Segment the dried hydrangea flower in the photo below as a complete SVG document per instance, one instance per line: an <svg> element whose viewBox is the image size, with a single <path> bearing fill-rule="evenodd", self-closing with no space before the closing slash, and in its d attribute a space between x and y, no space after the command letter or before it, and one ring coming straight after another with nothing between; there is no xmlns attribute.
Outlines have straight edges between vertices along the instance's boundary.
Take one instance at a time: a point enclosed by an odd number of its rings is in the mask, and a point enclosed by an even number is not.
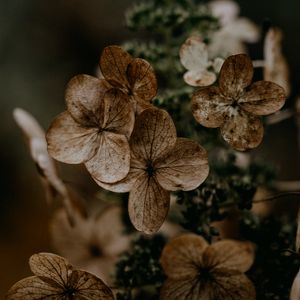
<svg viewBox="0 0 300 300"><path fill-rule="evenodd" d="M225 57L229 55L241 53L245 53L246 51L244 43L254 43L258 41L260 36L259 30L257 26L252 22L246 18L238 17L239 13L239 7L237 3L231 0L217 0L209 2L209 6L213 15L218 18L220 22L221 28L212 35L211 42L209 46L209 52L212 57L222 56Z"/></svg>
<svg viewBox="0 0 300 300"><path fill-rule="evenodd" d="M41 253L32 255L29 261L29 263L31 270L35 275L21 280L11 287L7 294L6 299L9 300L36 300L45 299L62 300L75 299L98 300L113 300L114 298L112 292L102 281L102 280L87 272L75 269L64 258L54 254L48 253Z"/></svg>
<svg viewBox="0 0 300 300"><path fill-rule="evenodd" d="M25 135L30 151L31 157L35 163L46 191L46 195L49 205L53 202L55 196L58 195L60 196L68 216L68 220L70 224L74 224L76 215L85 216L86 212L75 193L65 184L58 174L56 162L49 156L47 149L47 144L44 131L35 118L31 114L20 108L16 108L13 113L14 119Z"/></svg>
<svg viewBox="0 0 300 300"><path fill-rule="evenodd" d="M80 219L73 227L69 224L64 210L58 210L54 215L51 222L50 231L53 245L58 253L69 260L73 264L84 270L92 273L101 278L107 284L111 284L111 276L114 271L114 267L118 256L129 248L130 237L124 234L125 229L122 220L122 212L120 207L114 206L107 208L99 214L90 216L86 219Z"/></svg>
<svg viewBox="0 0 300 300"><path fill-rule="evenodd" d="M290 88L291 90L289 79L289 68L286 60L282 52L281 46L282 38L282 32L277 28L271 28L267 33L265 37L264 46L264 80L275 82L281 86L285 89L286 95L290 95Z"/></svg>
<svg viewBox="0 0 300 300"><path fill-rule="evenodd" d="M48 150L51 156L58 160L66 163L75 164L84 163L87 169L92 176L102 181L111 183L120 180L126 176L129 170L130 162L130 151L128 141L134 125L134 112L128 96L118 89L107 89L107 85L106 81L87 75L77 75L69 83L66 90L66 98L67 110L56 117L47 132L46 136L48 144Z"/></svg>
<svg viewBox="0 0 300 300"><path fill-rule="evenodd" d="M135 110L139 113L146 108L151 107L151 102L157 92L157 83L154 71L151 65L146 60L139 58L132 58L129 53L128 53L118 46L107 46L103 51L100 60L100 66L101 72L104 78L111 86L119 89L129 96L129 100L133 103Z"/></svg>
<svg viewBox="0 0 300 300"><path fill-rule="evenodd" d="M194 189L202 183L208 175L209 168L208 163L207 154L204 148L189 139L181 138L177 138L175 126L171 118L166 111L154 108L150 108L145 110L137 117L132 135L130 140L131 154L131 164L130 171L126 178L114 184L104 184L96 179L96 181L99 185L109 190L117 192L126 192L130 191L129 198L129 215L132 222L136 229L149 234L156 232L161 226L165 219L169 209L170 197L170 191L183 190L190 190Z"/></svg>
<svg viewBox="0 0 300 300"><path fill-rule="evenodd" d="M216 81L216 75L220 70L221 66L224 60L220 58L216 58L210 61L207 46L200 37L194 36L188 38L185 42L181 47L180 52L180 59L181 63L188 71L184 75L184 79L186 83L192 86L206 86L210 85Z"/></svg>
<svg viewBox="0 0 300 300"><path fill-rule="evenodd" d="M160 299L175 299L186 300L190 299L199 300L212 300L219 299L246 300L256 299L256 294L254 286L244 273L251 267L254 259L254 253L252 245L247 242L240 242L232 240L222 240L210 245L200 236L193 234L185 234L173 240L166 245L162 252L161 259L161 264L167 279L162 288Z"/></svg>
<svg viewBox="0 0 300 300"><path fill-rule="evenodd" d="M251 84L253 75L253 67L250 58L245 54L239 54L228 57L225 61L221 69L219 77L219 86L213 86L198 90L193 94L192 103L192 110L195 118L202 126L213 128L221 127L221 134L225 141L229 143L234 149L242 151L257 147L262 141L264 129L260 116L267 115L276 112L284 105L285 99L285 93L283 88L273 82L263 81L258 81Z"/></svg>

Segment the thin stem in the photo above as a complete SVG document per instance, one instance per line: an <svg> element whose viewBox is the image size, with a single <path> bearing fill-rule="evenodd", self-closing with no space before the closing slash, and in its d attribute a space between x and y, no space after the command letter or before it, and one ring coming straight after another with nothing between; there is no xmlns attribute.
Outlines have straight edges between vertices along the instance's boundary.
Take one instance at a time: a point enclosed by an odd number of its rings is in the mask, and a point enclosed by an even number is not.
<svg viewBox="0 0 300 300"><path fill-rule="evenodd" d="M265 120L267 125L271 125L279 123L295 115L295 111L291 109L286 109L281 111L280 111L272 115L266 117Z"/></svg>
<svg viewBox="0 0 300 300"><path fill-rule="evenodd" d="M295 192L288 192L282 193L275 195L262 199L254 200L253 203L259 203L264 202L271 201L287 196L300 196L300 192L299 192L293 191Z"/></svg>

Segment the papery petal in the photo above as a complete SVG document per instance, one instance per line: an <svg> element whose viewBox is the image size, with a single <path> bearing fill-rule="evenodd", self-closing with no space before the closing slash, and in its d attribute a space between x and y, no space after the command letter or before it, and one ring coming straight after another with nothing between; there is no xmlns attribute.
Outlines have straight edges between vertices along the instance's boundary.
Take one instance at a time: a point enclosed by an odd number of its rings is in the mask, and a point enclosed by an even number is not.
<svg viewBox="0 0 300 300"><path fill-rule="evenodd" d="M149 102L153 99L157 92L157 82L156 77L154 71L152 67L146 60L139 58L135 58L128 66L127 73L127 77L131 87L133 93L139 101L145 102Z"/></svg>
<svg viewBox="0 0 300 300"><path fill-rule="evenodd" d="M203 259L208 266L212 266L215 268L220 268L226 270L237 270L244 273L249 270L252 265L254 261L254 246L249 242L242 242L231 240L222 240L212 244L206 250L203 256Z"/></svg>
<svg viewBox="0 0 300 300"><path fill-rule="evenodd" d="M129 88L129 84L127 78L127 71L128 65L132 62L133 58L128 53L118 46L107 46L103 51L100 60L100 68L102 73L106 80L110 83L115 87L124 87Z"/></svg>
<svg viewBox="0 0 300 300"><path fill-rule="evenodd" d="M7 294L5 299L10 300L38 300L42 299L63 300L67 300L67 298L62 295L63 289L60 285L59 287L54 281L52 286L50 279L47 283L40 278L36 276L32 276L23 279L14 284L10 289Z"/></svg>
<svg viewBox="0 0 300 300"><path fill-rule="evenodd" d="M113 183L125 178L129 171L130 167L130 150L127 138L123 135L114 133L113 132L103 131L99 136L99 145L97 153L88 161L84 164L92 177L97 178L97 180L109 183Z"/></svg>
<svg viewBox="0 0 300 300"><path fill-rule="evenodd" d="M147 234L151 234L157 232L166 218L169 209L170 199L170 193L162 188L154 177L148 177L146 173L138 177L131 189L129 196L129 202L128 206L130 219L134 226L137 230L145 232Z"/></svg>
<svg viewBox="0 0 300 300"><path fill-rule="evenodd" d="M225 271L215 272L214 276L214 280L210 282L212 287L210 287L213 292L213 297L210 299L222 299L243 300L256 300L256 293L255 288L252 282L248 279L246 275L240 273L234 272L230 272L227 270L223 270Z"/></svg>
<svg viewBox="0 0 300 300"><path fill-rule="evenodd" d="M69 283L72 288L76 289L75 298L80 297L79 299L94 300L114 300L113 294L109 287L105 285L103 281L97 277L87 272L79 270L74 270L70 279Z"/></svg>
<svg viewBox="0 0 300 300"><path fill-rule="evenodd" d="M241 110L240 111L236 110L230 116L222 126L221 131L222 136L226 142L230 144L235 150L243 151L248 149L252 149L258 146L262 142L264 130L262 122L258 116L253 115Z"/></svg>
<svg viewBox="0 0 300 300"><path fill-rule="evenodd" d="M185 42L181 47L179 52L181 64L188 70L192 70L201 72L202 71L206 70L209 65L208 60L208 53L206 44L204 43L200 37L196 36L191 36L193 37L188 38Z"/></svg>
<svg viewBox="0 0 300 300"><path fill-rule="evenodd" d="M211 10L213 15L218 18L219 18L222 26L226 25L231 22L235 20L238 15L240 10L238 5L235 1L229 0L216 0L208 2L208 6Z"/></svg>
<svg viewBox="0 0 300 300"><path fill-rule="evenodd" d="M104 117L103 128L108 131L111 131L118 134L123 134L129 139L133 129L135 120L134 111L132 104L130 103L129 96L117 89L111 89L105 93L104 99L105 105L105 112Z"/></svg>
<svg viewBox="0 0 300 300"><path fill-rule="evenodd" d="M184 75L184 81L188 84L192 86L208 86L212 84L216 81L216 77L215 73L209 71L203 70L194 70L192 71L186 72Z"/></svg>
<svg viewBox="0 0 300 300"><path fill-rule="evenodd" d="M205 149L191 140L183 138L178 138L175 146L167 156L155 162L156 176L157 180L164 189L172 191L181 190L187 191L188 190L192 190L199 186L207 177L209 172L208 159L207 153Z"/></svg>
<svg viewBox="0 0 300 300"><path fill-rule="evenodd" d="M176 142L176 129L174 124L171 118L167 112L163 110L155 108L151 108L145 110L136 118L135 125L130 141L131 150L137 158L145 161L150 160L154 160L166 154L172 149Z"/></svg>
<svg viewBox="0 0 300 300"><path fill-rule="evenodd" d="M38 253L40 254L35 254L30 257L29 263L31 270L36 276L45 277L50 279L55 282L59 285L63 287L67 284L70 276L72 272L72 267L65 258L51 253Z"/></svg>
<svg viewBox="0 0 300 300"><path fill-rule="evenodd" d="M94 127L84 127L75 121L67 111L65 111L57 116L52 123L46 134L46 137L48 145L48 151L51 156L57 160L67 163L73 164L80 163L84 162L88 160L94 155L97 150L98 146L97 137L98 139L98 129Z"/></svg>
<svg viewBox="0 0 300 300"><path fill-rule="evenodd" d="M211 288L209 283L202 284L198 277L191 278L183 279L167 279L163 285L160 294L160 300L178 300L205 300L222 299L220 298L213 298L213 294L214 292Z"/></svg>
<svg viewBox="0 0 300 300"><path fill-rule="evenodd" d="M81 124L87 126L93 126L102 125L104 117L104 105L103 98L104 94L109 88L109 84L105 81L89 75L82 74L74 77L70 80L67 86L65 93L65 98L67 106L67 110L76 121Z"/></svg>
<svg viewBox="0 0 300 300"><path fill-rule="evenodd" d="M252 62L248 55L244 54L238 54L236 55L232 55L227 58L222 66L219 77L219 86L222 93L226 96L234 99L238 97L243 90L251 83L253 75L253 67Z"/></svg>
<svg viewBox="0 0 300 300"><path fill-rule="evenodd" d="M184 234L170 241L164 248L162 252L160 261L165 274L170 278L175 279L193 278L199 274L199 268L202 264L202 256L204 252L208 247L208 243L200 236L193 234Z"/></svg>
<svg viewBox="0 0 300 300"><path fill-rule="evenodd" d="M212 86L204 89L200 89L194 92L192 99L192 111L193 115L197 122L206 127L214 128L219 127L224 123L230 101L220 93L219 87Z"/></svg>
<svg viewBox="0 0 300 300"><path fill-rule="evenodd" d="M253 114L258 115L267 115L275 112L281 109L285 102L286 97L284 89L280 86L275 83L266 81L257 81L250 86L248 91L238 100L238 104L245 110Z"/></svg>

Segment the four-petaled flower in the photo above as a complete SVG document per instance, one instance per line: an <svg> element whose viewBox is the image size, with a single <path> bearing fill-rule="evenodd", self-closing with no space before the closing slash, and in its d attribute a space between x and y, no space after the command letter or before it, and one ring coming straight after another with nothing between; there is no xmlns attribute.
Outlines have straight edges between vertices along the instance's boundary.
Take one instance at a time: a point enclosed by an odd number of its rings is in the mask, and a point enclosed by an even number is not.
<svg viewBox="0 0 300 300"><path fill-rule="evenodd" d="M130 170L127 176L119 182L112 184L107 184L95 179L99 185L109 190L117 192L126 192L130 191L129 198L129 216L134 226L139 230L149 234L156 232L161 226L168 212L170 200L170 191L185 190L185 191L194 189L202 183L208 175L209 168L208 163L207 154L204 148L189 139L181 138L177 138L175 126L171 118L166 111L154 108L150 108L145 110L137 117L132 135L130 140L131 154L131 163Z"/></svg>
<svg viewBox="0 0 300 300"><path fill-rule="evenodd" d="M87 272L75 269L64 258L54 254L48 253L41 253L32 255L29 261L30 267L35 276L27 277L13 285L7 294L6 299L9 300L38 300L42 299L65 300L75 299L96 300L113 300L114 298L111 289L104 284L102 280Z"/></svg>
<svg viewBox="0 0 300 300"><path fill-rule="evenodd" d="M186 83L192 86L206 86L210 85L215 82L217 77L215 74L219 72L224 61L222 58L215 58L214 60L210 59L208 51L207 46L199 36L193 36L188 38L185 42L181 47L180 52L180 59L181 63L188 71L184 75L184 79Z"/></svg>
<svg viewBox="0 0 300 300"><path fill-rule="evenodd" d="M210 245L200 236L193 234L186 234L176 238L167 244L163 250L161 257L161 264L164 271L167 276L167 279L162 288L160 298L162 300L187 300L191 299L196 300L217 300L221 299L244 300L254 300L256 295L255 289L252 283L244 273L251 267L254 259L254 253L252 245L248 242L240 242L232 240L222 240Z"/></svg>
<svg viewBox="0 0 300 300"><path fill-rule="evenodd" d="M201 125L212 128L221 127L221 133L225 141L229 143L234 149L242 151L256 147L262 142L264 128L260 116L270 114L276 112L284 105L285 99L285 93L283 88L273 82L263 81L258 81L252 84L253 68L250 58L245 54L239 54L228 57L225 61L221 69L219 77L219 87L213 86L198 90L193 94L192 103L192 111L195 118Z"/></svg>

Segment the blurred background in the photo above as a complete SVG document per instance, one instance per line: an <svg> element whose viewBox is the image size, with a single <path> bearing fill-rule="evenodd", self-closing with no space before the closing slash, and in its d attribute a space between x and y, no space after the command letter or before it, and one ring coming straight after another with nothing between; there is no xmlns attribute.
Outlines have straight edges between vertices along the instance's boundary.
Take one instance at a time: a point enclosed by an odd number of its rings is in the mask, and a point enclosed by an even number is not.
<svg viewBox="0 0 300 300"><path fill-rule="evenodd" d="M0 299L4 299L5 293L13 283L29 274L28 259L34 252L51 251L48 230L48 223L50 214L47 210L44 193L35 168L28 152L21 133L12 119L12 109L19 106L32 113L46 129L54 116L64 109L64 87L71 77L79 73L95 74L99 56L103 47L112 44L118 44L134 35L125 28L124 11L135 1L127 0L58 0L50 1L28 0L0 0L0 80L1 84L0 119L0 136L1 140L0 155L1 163L0 198ZM283 48L291 69L293 93L286 106L291 107L295 98L300 92L300 46L299 35L300 21L299 16L300 4L299 0L256 0L248 1L238 1L241 7L241 15L249 17L261 26L267 18L283 29L284 35ZM275 163L280 172L280 180L295 180L300 178L296 128L294 119L290 119L269 128L259 152ZM253 57L262 58L262 43L251 49ZM79 169L78 177L84 173ZM93 185L92 181L86 177L89 182Z"/></svg>

